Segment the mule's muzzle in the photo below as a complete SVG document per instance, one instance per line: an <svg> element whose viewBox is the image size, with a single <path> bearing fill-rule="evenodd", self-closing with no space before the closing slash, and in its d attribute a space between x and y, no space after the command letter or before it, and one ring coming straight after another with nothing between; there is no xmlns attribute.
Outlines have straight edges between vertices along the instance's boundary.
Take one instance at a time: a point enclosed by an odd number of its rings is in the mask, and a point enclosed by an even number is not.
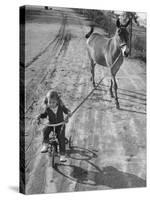
<svg viewBox="0 0 150 200"><path fill-rule="evenodd" d="M129 50L126 43L125 43L121 45L120 46L121 50L124 57L127 57L129 54Z"/></svg>
<svg viewBox="0 0 150 200"><path fill-rule="evenodd" d="M124 54L125 57L128 57L129 54L130 53L125 51Z"/></svg>

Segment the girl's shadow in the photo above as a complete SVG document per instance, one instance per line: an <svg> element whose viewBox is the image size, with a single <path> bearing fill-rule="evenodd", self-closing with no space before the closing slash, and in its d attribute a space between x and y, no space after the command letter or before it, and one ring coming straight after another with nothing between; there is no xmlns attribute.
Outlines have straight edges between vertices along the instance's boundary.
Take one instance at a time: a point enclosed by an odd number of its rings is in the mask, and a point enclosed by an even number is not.
<svg viewBox="0 0 150 200"><path fill-rule="evenodd" d="M112 188L126 188L141 187L145 187L146 185L146 181L139 177L135 175L128 173L120 171L114 167L110 166L105 167L101 169L93 163L90 160L95 157L97 157L97 156L94 152L87 149L76 147L69 150L67 154L70 158L78 160L82 160L86 161L88 165L88 169L89 169L89 164L91 170L88 170L81 167L74 164L59 164L61 163L56 164L55 169L56 171L68 179L82 184L94 186L98 186L103 185ZM67 169L67 174L65 171L65 166ZM77 156L73 155L75 154L79 155Z"/></svg>

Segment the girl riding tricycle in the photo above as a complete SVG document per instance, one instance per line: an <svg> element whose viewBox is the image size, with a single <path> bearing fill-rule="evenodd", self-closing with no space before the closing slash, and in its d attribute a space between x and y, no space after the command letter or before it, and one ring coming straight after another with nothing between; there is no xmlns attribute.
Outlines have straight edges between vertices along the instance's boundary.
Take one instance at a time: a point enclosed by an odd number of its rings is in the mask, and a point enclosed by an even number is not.
<svg viewBox="0 0 150 200"><path fill-rule="evenodd" d="M43 143L41 151L41 153L44 153L48 151L49 143L49 134L52 132L57 134L57 137L59 146L60 156L60 160L61 162L65 162L66 161L65 152L65 123L61 123L63 122L67 122L68 118L71 117L71 111L64 105L57 92L55 91L53 91L48 93L44 101L45 105L45 109L44 113L42 113L37 117L38 123L39 124L41 119L48 118L49 123L47 125L43 130ZM64 119L64 115L62 114L66 114L67 116L65 120ZM58 124L57 126L54 124Z"/></svg>

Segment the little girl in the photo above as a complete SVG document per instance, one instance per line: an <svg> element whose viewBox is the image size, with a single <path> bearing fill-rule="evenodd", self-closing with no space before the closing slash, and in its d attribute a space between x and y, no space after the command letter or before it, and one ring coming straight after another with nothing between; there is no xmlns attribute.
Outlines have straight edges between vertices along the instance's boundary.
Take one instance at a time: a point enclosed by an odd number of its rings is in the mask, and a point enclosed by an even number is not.
<svg viewBox="0 0 150 200"><path fill-rule="evenodd" d="M53 91L48 93L44 101L45 105L46 105L45 112L39 115L38 118L39 123L40 121L40 119L43 118L48 118L50 124L55 124L64 121L64 118L63 113L65 113L69 118L71 115L71 111L67 108L65 106L56 91ZM60 160L61 162L65 162L66 161L65 154L65 126L64 124L62 129L61 127L62 125L58 126L57 126L55 130L56 131L59 143L60 155ZM42 145L41 153L43 153L47 152L48 148L49 136L50 132L53 131L53 127L46 126L43 130L43 147Z"/></svg>

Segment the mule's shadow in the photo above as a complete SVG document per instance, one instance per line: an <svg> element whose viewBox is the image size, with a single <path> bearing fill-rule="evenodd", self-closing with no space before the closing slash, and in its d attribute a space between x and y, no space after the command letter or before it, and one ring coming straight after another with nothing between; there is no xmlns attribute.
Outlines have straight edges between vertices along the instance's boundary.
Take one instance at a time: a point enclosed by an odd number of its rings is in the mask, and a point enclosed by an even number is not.
<svg viewBox="0 0 150 200"><path fill-rule="evenodd" d="M144 93L136 92L124 89L118 88L118 98L119 100L123 100L125 102L120 102L120 107L122 108L118 109L121 111L125 111L135 113L142 114L146 114L146 111L140 111L136 109L135 108L137 106L142 106L146 107L146 95ZM108 87L110 86L102 84L101 86L97 88L93 94L94 95L90 97L90 101L91 100L95 102L102 101L110 103L112 103L113 98L108 99L104 98L106 93L108 92ZM133 106L134 108L135 109L131 109ZM128 98L123 98L126 97ZM128 108L129 107L131 108Z"/></svg>
<svg viewBox="0 0 150 200"><path fill-rule="evenodd" d="M123 188L143 187L147 186L146 185L146 181L139 177L135 175L128 173L120 171L114 167L110 166L105 167L101 169L93 163L90 161L93 157L91 153L91 155L88 159L82 159L82 158L80 160L83 160L87 162L88 166L88 169L84 169L80 166L78 166L74 164L56 164L55 169L56 171L65 177L71 180L82 184L94 186L107 186L107 187L116 189ZM79 150L81 149L77 149L73 151L73 149L69 152L68 153L68 157L70 153L71 154L77 153L80 154L81 152L81 157L83 156L84 149L82 147L82 151ZM69 172L71 173L67 174L64 172L66 167L70 169ZM86 154L90 150L85 150ZM95 154L94 152L94 156L95 158ZM79 159L78 157L77 160L79 160Z"/></svg>
<svg viewBox="0 0 150 200"><path fill-rule="evenodd" d="M142 112L138 111L124 108L119 108L120 111L124 111L134 113L146 115L146 112L143 112L141 111Z"/></svg>

